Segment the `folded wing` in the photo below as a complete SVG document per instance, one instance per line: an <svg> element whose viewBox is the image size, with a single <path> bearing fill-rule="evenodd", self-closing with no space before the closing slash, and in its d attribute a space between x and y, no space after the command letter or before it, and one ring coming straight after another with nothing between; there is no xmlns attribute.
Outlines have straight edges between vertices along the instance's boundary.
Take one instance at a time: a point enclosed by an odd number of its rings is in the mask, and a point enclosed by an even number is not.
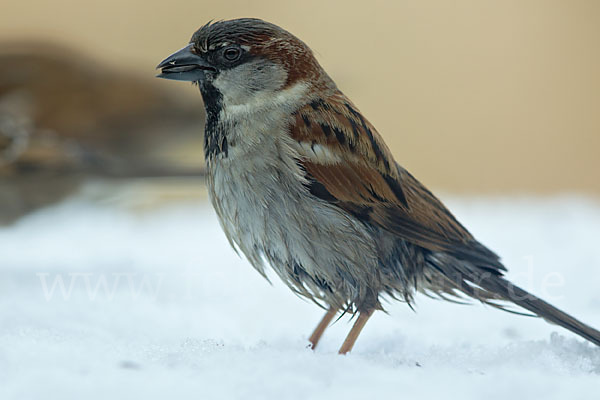
<svg viewBox="0 0 600 400"><path fill-rule="evenodd" d="M297 111L290 132L301 155L298 161L305 172L309 188L312 194L343 209L366 224L374 225L392 233L407 241L432 251L445 252L482 268L498 273L505 269L500 262L498 256L475 240L438 199L410 174L395 162L389 150L372 125L360 114L356 108L340 91L328 98L316 100Z"/></svg>

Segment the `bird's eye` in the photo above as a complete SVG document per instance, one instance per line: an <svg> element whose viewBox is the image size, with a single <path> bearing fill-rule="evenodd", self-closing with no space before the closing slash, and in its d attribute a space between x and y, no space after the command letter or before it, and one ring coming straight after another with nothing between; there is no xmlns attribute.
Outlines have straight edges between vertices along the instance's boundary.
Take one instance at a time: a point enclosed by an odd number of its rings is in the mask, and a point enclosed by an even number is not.
<svg viewBox="0 0 600 400"><path fill-rule="evenodd" d="M226 60L231 61L236 61L241 55L241 51L239 48L235 47L230 47L225 49L223 55Z"/></svg>

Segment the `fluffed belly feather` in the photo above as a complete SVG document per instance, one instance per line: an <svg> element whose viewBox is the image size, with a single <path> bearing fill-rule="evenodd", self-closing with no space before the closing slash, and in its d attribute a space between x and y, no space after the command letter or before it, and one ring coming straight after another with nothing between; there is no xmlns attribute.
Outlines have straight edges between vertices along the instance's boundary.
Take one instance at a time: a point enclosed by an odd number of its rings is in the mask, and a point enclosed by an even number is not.
<svg viewBox="0 0 600 400"><path fill-rule="evenodd" d="M223 229L232 245L243 252L254 267L265 277L265 264L270 265L284 282L297 293L315 301L340 308L355 305L360 308L377 304L377 294L372 290L382 285L378 245L370 228L338 208L311 195L306 187L298 181L304 178L293 159L285 161L285 157L257 155L254 161L244 168L232 158L222 158L210 164L208 177L209 193Z"/></svg>

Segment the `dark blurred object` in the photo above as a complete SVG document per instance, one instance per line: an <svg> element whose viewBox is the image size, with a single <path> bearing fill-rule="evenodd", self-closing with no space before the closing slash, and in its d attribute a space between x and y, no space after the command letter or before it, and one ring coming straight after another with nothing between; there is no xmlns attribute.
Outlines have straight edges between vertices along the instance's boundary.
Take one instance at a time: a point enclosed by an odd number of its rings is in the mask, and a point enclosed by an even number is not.
<svg viewBox="0 0 600 400"><path fill-rule="evenodd" d="M200 176L203 170L202 154L203 108L201 104L178 98L162 88L151 78L154 66L148 66L147 77L143 78L102 66L80 54L57 46L35 43L0 44L0 223L10 222L32 209L59 200L71 192L89 176L113 177Z"/></svg>

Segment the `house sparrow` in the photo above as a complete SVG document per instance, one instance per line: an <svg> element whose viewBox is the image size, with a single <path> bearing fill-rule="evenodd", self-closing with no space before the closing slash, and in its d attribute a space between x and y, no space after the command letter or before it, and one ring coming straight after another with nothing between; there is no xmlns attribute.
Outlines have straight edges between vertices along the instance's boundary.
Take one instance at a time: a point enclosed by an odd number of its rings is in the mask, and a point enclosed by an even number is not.
<svg viewBox="0 0 600 400"><path fill-rule="evenodd" d="M385 295L412 304L415 291L442 298L469 297L504 310L509 301L600 346L600 332L586 325L507 281L503 276L505 269L498 256L475 239L431 192L396 162L380 135L321 67L308 46L290 33L275 25L258 19L243 18L206 24L194 33L188 45L159 64L161 78L195 82L199 87L206 109L205 143L204 148L210 197L224 231L234 249L239 249L263 276L268 264L293 291L329 310L309 339L314 349L323 333L338 312L358 313L356 321L339 351L343 355L351 350L360 332L373 312L382 309L380 298Z"/></svg>

